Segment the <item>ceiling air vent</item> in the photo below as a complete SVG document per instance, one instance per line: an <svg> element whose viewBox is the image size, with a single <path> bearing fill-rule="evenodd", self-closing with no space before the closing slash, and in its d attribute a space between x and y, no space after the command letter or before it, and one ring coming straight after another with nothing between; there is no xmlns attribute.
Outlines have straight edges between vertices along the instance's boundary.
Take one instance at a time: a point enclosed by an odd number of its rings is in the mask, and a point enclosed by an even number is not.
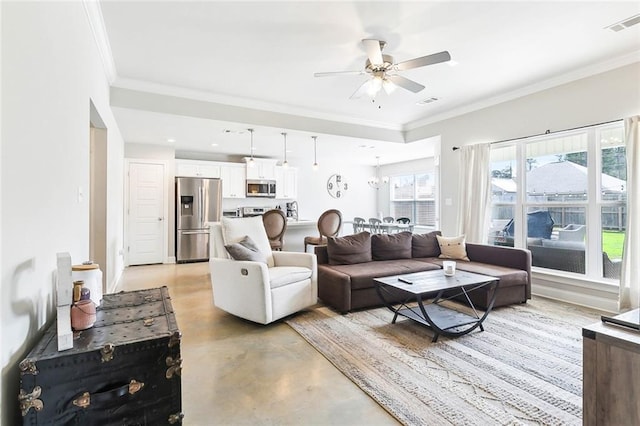
<svg viewBox="0 0 640 426"><path fill-rule="evenodd" d="M618 32L637 24L640 23L640 14L636 15L619 22L613 24L606 27L604 28L616 32Z"/></svg>
<svg viewBox="0 0 640 426"><path fill-rule="evenodd" d="M418 105L426 105L435 102L439 100L440 99L436 97L432 97L423 100L416 103Z"/></svg>

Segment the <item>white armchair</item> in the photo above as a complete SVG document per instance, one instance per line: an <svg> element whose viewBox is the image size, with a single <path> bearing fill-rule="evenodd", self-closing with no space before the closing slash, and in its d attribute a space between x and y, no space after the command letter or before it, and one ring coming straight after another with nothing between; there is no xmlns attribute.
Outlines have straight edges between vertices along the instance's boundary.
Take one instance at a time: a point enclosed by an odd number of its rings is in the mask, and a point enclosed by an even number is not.
<svg viewBox="0 0 640 426"><path fill-rule="evenodd" d="M267 324L313 305L317 303L317 262L315 254L292 252L272 252L261 216L244 218L223 218L222 222L210 224L210 257L209 264L213 291L214 305L231 314L258 323ZM225 248L225 244L237 243L248 235L255 243L260 253L266 255L266 262L239 260L232 259Z"/></svg>

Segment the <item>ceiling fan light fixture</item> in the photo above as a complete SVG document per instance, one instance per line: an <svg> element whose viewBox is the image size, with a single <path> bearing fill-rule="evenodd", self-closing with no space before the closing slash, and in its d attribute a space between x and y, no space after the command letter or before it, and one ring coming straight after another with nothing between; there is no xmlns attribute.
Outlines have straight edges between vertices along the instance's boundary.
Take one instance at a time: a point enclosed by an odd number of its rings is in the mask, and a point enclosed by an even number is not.
<svg viewBox="0 0 640 426"><path fill-rule="evenodd" d="M382 81L382 87L387 95L391 94L395 91L397 87L393 82L386 78L385 77Z"/></svg>
<svg viewBox="0 0 640 426"><path fill-rule="evenodd" d="M367 90L368 95L372 98L376 98L375 97L383 87L383 78L380 76L374 76L369 82L369 86Z"/></svg>

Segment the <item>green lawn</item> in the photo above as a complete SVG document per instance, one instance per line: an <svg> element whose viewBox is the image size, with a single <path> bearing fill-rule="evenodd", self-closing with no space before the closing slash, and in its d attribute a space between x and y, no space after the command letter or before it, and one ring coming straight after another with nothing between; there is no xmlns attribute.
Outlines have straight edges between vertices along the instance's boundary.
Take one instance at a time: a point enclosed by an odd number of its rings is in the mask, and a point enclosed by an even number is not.
<svg viewBox="0 0 640 426"><path fill-rule="evenodd" d="M624 232L608 231L603 231L602 238L603 251L606 252L610 259L622 259L622 254L624 238Z"/></svg>

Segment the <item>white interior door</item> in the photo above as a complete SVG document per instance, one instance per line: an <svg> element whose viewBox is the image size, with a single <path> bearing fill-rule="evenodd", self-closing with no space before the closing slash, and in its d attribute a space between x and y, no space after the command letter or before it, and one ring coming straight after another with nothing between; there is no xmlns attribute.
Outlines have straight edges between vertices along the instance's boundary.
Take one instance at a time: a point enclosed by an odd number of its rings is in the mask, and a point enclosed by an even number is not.
<svg viewBox="0 0 640 426"><path fill-rule="evenodd" d="M165 223L164 164L129 162L129 169L128 229L128 265L163 263L165 251Z"/></svg>

